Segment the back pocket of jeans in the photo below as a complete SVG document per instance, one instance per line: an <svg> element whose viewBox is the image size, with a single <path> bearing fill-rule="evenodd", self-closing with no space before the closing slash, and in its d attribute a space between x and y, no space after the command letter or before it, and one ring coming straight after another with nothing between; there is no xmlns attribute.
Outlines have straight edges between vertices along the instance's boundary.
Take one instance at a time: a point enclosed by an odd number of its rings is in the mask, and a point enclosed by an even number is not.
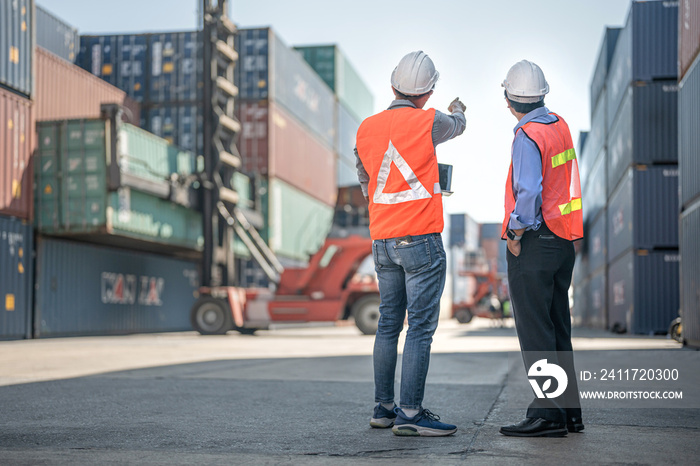
<svg viewBox="0 0 700 466"><path fill-rule="evenodd" d="M411 243L400 245L395 245L394 248L401 260L401 265L405 271L412 273L417 273L429 267L432 263L429 243L427 238L422 239Z"/></svg>

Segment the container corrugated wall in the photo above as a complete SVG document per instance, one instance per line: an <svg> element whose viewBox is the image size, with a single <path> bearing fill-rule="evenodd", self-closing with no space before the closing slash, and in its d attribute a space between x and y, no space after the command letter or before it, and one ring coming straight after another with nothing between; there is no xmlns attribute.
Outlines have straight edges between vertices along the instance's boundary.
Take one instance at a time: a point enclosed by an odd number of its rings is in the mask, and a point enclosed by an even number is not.
<svg viewBox="0 0 700 466"><path fill-rule="evenodd" d="M697 127L700 120L700 59L697 59L692 67L681 82L679 94L679 158L680 180L680 203L684 207L700 197L700 132Z"/></svg>
<svg viewBox="0 0 700 466"><path fill-rule="evenodd" d="M602 269L591 276L589 283L589 309L586 315L586 326L590 327L603 329L607 328L608 305L607 304L607 288L608 284L607 277L607 269Z"/></svg>
<svg viewBox="0 0 700 466"><path fill-rule="evenodd" d="M667 332L670 324L678 315L679 305L679 267L680 257L677 252L668 251L656 252L643 250L639 251L632 250L610 264L608 283L609 328L615 328L637 334L662 334Z"/></svg>
<svg viewBox="0 0 700 466"><path fill-rule="evenodd" d="M32 102L25 98L4 89L0 88L0 215L14 216L30 220L32 216L32 176L30 163L35 140L34 117Z"/></svg>
<svg viewBox="0 0 700 466"><path fill-rule="evenodd" d="M617 41L621 28L613 27L606 27L603 35L603 39L598 54L598 60L596 64L590 86L590 106L591 110L595 109L600 103L600 96L604 89L608 71L612 60Z"/></svg>
<svg viewBox="0 0 700 466"><path fill-rule="evenodd" d="M13 339L31 338L32 299L33 279L33 236L32 225L24 221L10 217L0 216L0 340Z"/></svg>
<svg viewBox="0 0 700 466"><path fill-rule="evenodd" d="M573 306L571 309L571 320L572 326L576 327L585 326L584 320L589 308L589 281L587 280L576 281L573 290Z"/></svg>
<svg viewBox="0 0 700 466"><path fill-rule="evenodd" d="M356 160L354 152L357 131L361 122L355 118L352 114L343 104L338 104L338 143L336 149L338 154L337 171L337 182L339 187L354 186L359 184L356 167Z"/></svg>
<svg viewBox="0 0 700 466"><path fill-rule="evenodd" d="M35 57L36 61L35 90L35 111L37 121L66 119L89 118L98 118L100 114L100 104L117 103L128 109L127 120L135 124L139 124L140 114L140 108L138 104L127 96L125 92L109 84L77 66L63 60L37 46Z"/></svg>
<svg viewBox="0 0 700 466"><path fill-rule="evenodd" d="M698 232L700 232L700 202L696 202L685 210L681 217L681 269L680 273L681 287L680 303L682 311L683 326L682 335L688 345L695 347L700 347L700 266L700 244L698 240Z"/></svg>
<svg viewBox="0 0 700 466"><path fill-rule="evenodd" d="M608 256L612 261L630 248L639 249L678 248L678 169L674 166L639 166L628 170L619 187L611 197L607 208L608 226Z"/></svg>
<svg viewBox="0 0 700 466"><path fill-rule="evenodd" d="M200 103L192 102L193 103L151 105L144 107L142 114L147 120L142 119L142 127L156 135L179 147L199 154L203 154L203 112Z"/></svg>
<svg viewBox="0 0 700 466"><path fill-rule="evenodd" d="M700 50L700 3L696 0L681 0L679 3L679 77L683 78L697 57Z"/></svg>
<svg viewBox="0 0 700 466"><path fill-rule="evenodd" d="M605 149L602 149L597 158L589 174L583 182L584 183L582 191L583 207L584 222L595 220L601 210L605 207L607 200L606 179L607 181L607 155Z"/></svg>
<svg viewBox="0 0 700 466"><path fill-rule="evenodd" d="M675 80L677 76L678 42L678 2L664 1L634 1L631 6L626 25L620 33L608 74L606 85L608 92L608 125L613 124L628 86L633 82L667 79Z"/></svg>
<svg viewBox="0 0 700 466"><path fill-rule="evenodd" d="M32 95L33 90L33 75L34 23L34 0L0 0L0 84L8 87L26 96Z"/></svg>
<svg viewBox="0 0 700 466"><path fill-rule="evenodd" d="M37 247L37 261L35 315L34 329L36 337L121 334L149 332L183 331L191 329L189 321L189 310L195 300L194 294L199 287L199 270L195 263L146 253L142 253L46 238L40 238Z"/></svg>
<svg viewBox="0 0 700 466"><path fill-rule="evenodd" d="M634 86L630 86L608 137L609 154L608 163L608 193L612 192L630 164L678 163L678 86L673 82L655 82Z"/></svg>
<svg viewBox="0 0 700 466"><path fill-rule="evenodd" d="M80 37L77 29L62 20L40 6L36 4L36 45L49 51L53 54L63 59L72 63L77 59L80 47Z"/></svg>
<svg viewBox="0 0 700 466"><path fill-rule="evenodd" d="M191 32L180 32L148 34L150 67L147 73L149 84L147 100L152 103L194 101L201 99L203 90L203 45L201 32L195 31Z"/></svg>
<svg viewBox="0 0 700 466"><path fill-rule="evenodd" d="M268 102L264 100L258 101L237 101L235 108L236 116L241 124L241 130L237 144L241 156L242 166L242 170L248 173L266 175L268 174L268 156L270 151L269 134L269 107Z"/></svg>
<svg viewBox="0 0 700 466"><path fill-rule="evenodd" d="M587 226L584 235L586 239L588 247L587 254L588 252L589 267L591 272L595 272L604 267L607 263L607 217L604 210L601 214L589 227Z"/></svg>

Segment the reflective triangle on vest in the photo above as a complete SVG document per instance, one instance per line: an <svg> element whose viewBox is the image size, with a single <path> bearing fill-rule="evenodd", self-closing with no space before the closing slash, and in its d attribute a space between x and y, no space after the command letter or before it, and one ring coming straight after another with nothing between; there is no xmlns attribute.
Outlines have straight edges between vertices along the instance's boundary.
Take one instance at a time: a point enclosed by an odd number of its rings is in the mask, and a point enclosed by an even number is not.
<svg viewBox="0 0 700 466"><path fill-rule="evenodd" d="M384 155L378 174L377 181L377 186L374 193L373 200L375 204L395 204L417 200L431 198L431 195L420 182L411 168L405 160L396 149L390 140L389 145L387 150ZM394 193L387 193L383 192L387 182L391 168L392 161L396 166L408 184L410 189Z"/></svg>

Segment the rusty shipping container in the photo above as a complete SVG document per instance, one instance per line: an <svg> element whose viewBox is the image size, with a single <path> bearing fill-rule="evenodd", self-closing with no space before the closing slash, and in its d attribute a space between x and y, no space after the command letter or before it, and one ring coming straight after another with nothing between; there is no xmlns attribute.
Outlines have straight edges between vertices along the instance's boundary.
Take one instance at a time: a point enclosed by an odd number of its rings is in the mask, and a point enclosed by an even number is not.
<svg viewBox="0 0 700 466"><path fill-rule="evenodd" d="M700 50L700 3L696 0L681 0L679 3L679 17L678 21L679 31L679 65L678 76L682 79L690 68Z"/></svg>
<svg viewBox="0 0 700 466"><path fill-rule="evenodd" d="M125 92L100 79L79 67L68 62L37 46L36 53L36 77L35 112L37 121L89 118L100 118L100 104L115 103L125 107L125 120L138 126L140 117L140 108L138 103L129 98Z"/></svg>
<svg viewBox="0 0 700 466"><path fill-rule="evenodd" d="M0 215L13 216L25 219L32 219L32 176L30 162L35 142L34 120L32 102L25 98L4 89L0 88Z"/></svg>
<svg viewBox="0 0 700 466"><path fill-rule="evenodd" d="M11 339L31 338L32 295L33 283L33 238L32 225L26 221L0 215L0 340Z"/></svg>
<svg viewBox="0 0 700 466"><path fill-rule="evenodd" d="M683 337L687 345L700 349L700 246L698 242L698 233L700 229L700 202L696 202L685 210L681 216L680 253L682 258L680 268L681 292L680 301L683 324Z"/></svg>
<svg viewBox="0 0 700 466"><path fill-rule="evenodd" d="M311 133L287 111L273 101L237 101L236 114L242 125L238 146L242 157L244 170L251 174L258 173L282 180L329 206L335 206L337 196L336 163L334 152Z"/></svg>

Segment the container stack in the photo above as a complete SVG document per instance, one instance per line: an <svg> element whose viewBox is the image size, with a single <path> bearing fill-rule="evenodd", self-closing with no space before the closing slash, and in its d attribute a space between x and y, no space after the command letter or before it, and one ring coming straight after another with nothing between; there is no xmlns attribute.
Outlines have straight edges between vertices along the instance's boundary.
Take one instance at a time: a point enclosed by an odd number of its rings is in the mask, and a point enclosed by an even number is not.
<svg viewBox="0 0 700 466"><path fill-rule="evenodd" d="M286 46L270 27L250 29L239 29L236 45L240 64L236 67L234 82L239 90L239 99L236 104L236 115L243 126L238 145L242 160L241 170L250 176L258 178L265 226L262 235L284 265L298 265L306 262L310 254L319 248L330 229L337 197L336 164L335 148L337 141L336 121L337 107L334 93L299 53Z"/></svg>
<svg viewBox="0 0 700 466"><path fill-rule="evenodd" d="M582 288L587 286L587 315L581 318L583 325L609 328L615 331L646 334L665 333L678 312L678 223L674 213L678 211L678 101L677 68L678 3L659 1L635 2L631 6L625 27L620 30L606 28L598 62L591 85L591 130L582 152L583 193L585 218L583 254L588 270L588 280L576 280ZM601 68L607 62L607 70Z"/></svg>
<svg viewBox="0 0 700 466"><path fill-rule="evenodd" d="M697 126L700 116L700 1L681 1L679 8L679 132L680 214L681 292L680 303L683 325L682 336L686 345L696 348L700 347L700 299L697 294L700 287L700 248L698 244L698 233L700 229L700 136Z"/></svg>
<svg viewBox="0 0 700 466"><path fill-rule="evenodd" d="M34 130L33 82L34 30L34 0L0 0L0 253L0 340L31 337L31 320L33 277L32 267L33 235L31 226L32 212L32 182L30 162L35 141Z"/></svg>
<svg viewBox="0 0 700 466"><path fill-rule="evenodd" d="M449 214L449 231L447 237L449 247L448 260L450 267L447 274L452 277L452 302L456 304L472 304L473 296L476 289L476 281L473 277L462 274L469 271L478 272L485 272L488 266L485 256L480 249L480 225L466 213Z"/></svg>

